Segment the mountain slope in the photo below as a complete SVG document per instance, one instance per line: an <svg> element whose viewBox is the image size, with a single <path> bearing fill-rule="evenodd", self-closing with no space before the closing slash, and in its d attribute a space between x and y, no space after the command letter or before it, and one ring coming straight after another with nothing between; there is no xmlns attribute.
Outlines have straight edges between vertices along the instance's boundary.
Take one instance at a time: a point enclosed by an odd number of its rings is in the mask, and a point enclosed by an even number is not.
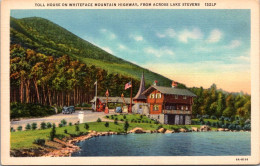
<svg viewBox="0 0 260 166"><path fill-rule="evenodd" d="M106 70L110 73L117 73L135 78L140 79L141 74L144 70L146 80L149 85L155 80L159 81L160 85L168 86L171 84L171 80L159 74L150 71L139 66L134 64L112 55L103 50L87 41L84 40L65 29L58 25L48 20L41 18L37 17L33 17L20 19L16 19L11 17L10 27L11 35L11 44L19 44L26 48L30 48L47 55L51 55L55 57L59 57L66 54L75 59L78 59L83 62L89 65L94 65L98 67Z"/></svg>

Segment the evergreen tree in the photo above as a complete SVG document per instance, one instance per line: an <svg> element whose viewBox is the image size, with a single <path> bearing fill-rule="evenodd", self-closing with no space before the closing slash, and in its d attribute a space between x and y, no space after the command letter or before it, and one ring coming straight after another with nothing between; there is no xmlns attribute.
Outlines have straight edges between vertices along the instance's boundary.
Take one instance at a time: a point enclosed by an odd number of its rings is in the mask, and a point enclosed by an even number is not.
<svg viewBox="0 0 260 166"><path fill-rule="evenodd" d="M56 135L56 127L54 123L53 123L51 132L50 133L50 140L53 141Z"/></svg>
<svg viewBox="0 0 260 166"><path fill-rule="evenodd" d="M216 115L218 117L220 117L222 115L223 111L225 108L225 99L224 95L220 92L218 94L217 107L216 112L217 110Z"/></svg>
<svg viewBox="0 0 260 166"><path fill-rule="evenodd" d="M229 94L226 99L226 107L224 111L223 112L223 116L228 117L230 117L235 116L236 112L236 110L234 104L234 99L232 95L230 94Z"/></svg>
<svg viewBox="0 0 260 166"><path fill-rule="evenodd" d="M125 121L124 126L124 130L126 133L129 127L129 125L128 121Z"/></svg>

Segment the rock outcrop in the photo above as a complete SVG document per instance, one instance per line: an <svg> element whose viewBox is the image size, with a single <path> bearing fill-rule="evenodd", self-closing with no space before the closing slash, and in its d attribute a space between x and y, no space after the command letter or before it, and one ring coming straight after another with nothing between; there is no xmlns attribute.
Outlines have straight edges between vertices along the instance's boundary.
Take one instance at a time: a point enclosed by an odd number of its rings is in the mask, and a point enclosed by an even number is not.
<svg viewBox="0 0 260 166"><path fill-rule="evenodd" d="M78 136L80 137L75 137L71 139L66 141L60 140L56 138L55 137L54 141L49 141L53 143L50 144L59 144L59 146L55 145L56 148L57 146L57 149L48 150L50 151L42 156L60 157L65 156L71 156L72 153L77 151L81 149L80 148L74 144L81 141L89 139L93 137L103 136L114 135L119 134L116 132L104 132L90 131L90 133L86 135Z"/></svg>
<svg viewBox="0 0 260 166"><path fill-rule="evenodd" d="M166 129L165 134L170 133L174 133L174 130L167 130Z"/></svg>
<svg viewBox="0 0 260 166"><path fill-rule="evenodd" d="M204 125L200 127L200 131L203 131L201 132L206 131L210 131L211 129L209 126L205 125Z"/></svg>
<svg viewBox="0 0 260 166"><path fill-rule="evenodd" d="M163 128L161 128L159 129L158 130L159 133L164 133L165 131L165 129Z"/></svg>
<svg viewBox="0 0 260 166"><path fill-rule="evenodd" d="M129 131L131 133L145 133L145 131L141 128L137 127Z"/></svg>
<svg viewBox="0 0 260 166"><path fill-rule="evenodd" d="M183 128L181 128L180 127L179 132L187 132L187 130Z"/></svg>
<svg viewBox="0 0 260 166"><path fill-rule="evenodd" d="M196 127L191 127L191 130L195 132L198 132L198 128Z"/></svg>
<svg viewBox="0 0 260 166"><path fill-rule="evenodd" d="M217 131L225 131L225 129L223 128L218 128Z"/></svg>

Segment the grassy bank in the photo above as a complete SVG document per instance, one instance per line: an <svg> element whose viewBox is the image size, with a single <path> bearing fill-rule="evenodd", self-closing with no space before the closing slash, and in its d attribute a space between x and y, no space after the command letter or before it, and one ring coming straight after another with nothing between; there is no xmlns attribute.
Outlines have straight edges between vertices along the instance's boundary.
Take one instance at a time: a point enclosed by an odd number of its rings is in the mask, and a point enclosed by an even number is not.
<svg viewBox="0 0 260 166"><path fill-rule="evenodd" d="M143 115L135 114L129 114L125 115L121 114L117 115L119 114L113 114L115 115L106 116L107 119L121 121L123 122L126 121L133 123L145 123L156 124L156 121L153 120Z"/></svg>
<svg viewBox="0 0 260 166"><path fill-rule="evenodd" d="M88 130L84 128L84 124L79 124L79 131L74 130L76 129L75 125L62 127L56 127L56 133L59 138L66 137L70 137L70 134L77 134L80 132L86 132L89 130L99 131L101 132L106 131L123 132L124 123L121 123L115 124L112 122L91 122L86 124L90 125L89 126ZM11 149L35 148L39 145L33 144L34 140L39 138L44 139L49 139L49 137L51 129L42 129L40 130L35 130L23 131L11 132ZM142 123L129 123L130 127L129 125L128 131L136 127L140 127L144 129L145 130L155 130L159 127L163 127L167 129L173 129L186 128L190 129L192 127L198 127L201 125L162 125L158 124ZM109 127L105 127L105 123L109 123ZM66 128L67 134L63 132Z"/></svg>

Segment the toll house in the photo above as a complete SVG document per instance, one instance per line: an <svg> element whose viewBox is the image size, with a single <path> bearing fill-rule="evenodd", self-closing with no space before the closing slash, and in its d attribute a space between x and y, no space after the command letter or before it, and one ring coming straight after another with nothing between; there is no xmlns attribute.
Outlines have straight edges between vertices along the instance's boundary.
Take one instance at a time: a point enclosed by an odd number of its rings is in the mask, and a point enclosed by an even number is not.
<svg viewBox="0 0 260 166"><path fill-rule="evenodd" d="M177 124L175 125L191 124L191 118L192 110L193 98L197 96L191 92L187 89L184 89L176 88L176 82L173 82L172 87L165 87L161 86L153 85L146 90L142 93L147 98L146 103L149 104L149 117L157 120L161 123L166 124Z"/></svg>

